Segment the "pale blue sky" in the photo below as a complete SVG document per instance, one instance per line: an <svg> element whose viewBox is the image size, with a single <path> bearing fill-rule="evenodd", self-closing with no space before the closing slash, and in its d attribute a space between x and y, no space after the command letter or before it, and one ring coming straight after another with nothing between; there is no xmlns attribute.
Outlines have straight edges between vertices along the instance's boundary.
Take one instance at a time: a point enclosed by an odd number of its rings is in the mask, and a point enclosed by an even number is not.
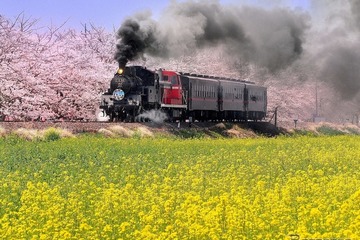
<svg viewBox="0 0 360 240"><path fill-rule="evenodd" d="M12 19L22 12L28 17L39 19L41 26L49 26L51 23L57 26L67 21L66 27L77 28L82 28L82 24L87 23L92 23L96 26L102 26L109 30L116 29L120 26L122 22L126 17L143 10L151 10L154 16L158 15L166 7L170 0L0 0L0 14ZM291 7L301 7L307 9L310 7L309 0L220 0L226 4L247 4L260 5L266 7L282 4Z"/></svg>

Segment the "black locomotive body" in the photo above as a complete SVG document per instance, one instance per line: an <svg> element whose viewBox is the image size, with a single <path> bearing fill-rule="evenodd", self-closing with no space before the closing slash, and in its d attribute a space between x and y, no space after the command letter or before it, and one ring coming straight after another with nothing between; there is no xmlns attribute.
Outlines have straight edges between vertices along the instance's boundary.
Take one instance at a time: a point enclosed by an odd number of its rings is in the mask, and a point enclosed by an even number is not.
<svg viewBox="0 0 360 240"><path fill-rule="evenodd" d="M208 120L221 121L259 121L265 118L267 105L267 91L266 87L256 85L251 82L219 77L214 77L202 75L188 74L162 70L154 71L150 71L145 68L138 66L131 66L117 72L111 81L109 91L102 95L100 107L111 121L117 120L122 121L134 121L142 118L137 118L141 113L155 109L166 113L169 120L210 121Z"/></svg>
<svg viewBox="0 0 360 240"><path fill-rule="evenodd" d="M149 98L149 90L155 86L155 73L138 66L133 67L127 67L124 69L119 69L110 82L110 87L107 92L102 95L100 107L109 118L110 121L134 121L136 116L140 114L145 109L155 108L155 101L151 101Z"/></svg>

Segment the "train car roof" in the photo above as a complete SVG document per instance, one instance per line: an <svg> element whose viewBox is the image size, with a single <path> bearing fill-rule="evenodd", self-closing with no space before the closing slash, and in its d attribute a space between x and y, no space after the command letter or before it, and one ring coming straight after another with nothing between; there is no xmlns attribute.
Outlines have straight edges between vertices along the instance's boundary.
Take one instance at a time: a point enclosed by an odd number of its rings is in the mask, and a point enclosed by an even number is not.
<svg viewBox="0 0 360 240"><path fill-rule="evenodd" d="M191 78L195 78L210 79L215 80L226 81L239 82L254 85L256 85L256 83L251 81L244 80L233 78L224 77L220 76L216 76L200 74L189 73L173 71L171 70L159 68L163 70L163 71L174 72L184 76ZM129 65L131 66L126 66L126 68L130 68L141 69L146 70L153 73L156 73L156 71L153 71L143 66L135 65Z"/></svg>
<svg viewBox="0 0 360 240"><path fill-rule="evenodd" d="M179 74L189 77L194 78L202 78L206 79L221 80L219 81L223 80L235 82L240 82L250 84L255 84L254 82L243 80L232 78L223 77L217 76L205 75L199 74L187 73L179 72Z"/></svg>

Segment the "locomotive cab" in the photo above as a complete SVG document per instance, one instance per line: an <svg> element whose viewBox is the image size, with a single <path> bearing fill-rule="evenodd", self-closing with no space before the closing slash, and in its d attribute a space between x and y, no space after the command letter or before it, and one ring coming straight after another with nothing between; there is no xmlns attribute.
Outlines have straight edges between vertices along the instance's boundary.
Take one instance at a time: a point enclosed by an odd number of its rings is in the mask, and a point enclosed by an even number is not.
<svg viewBox="0 0 360 240"><path fill-rule="evenodd" d="M168 71L162 71L163 77L162 75L163 84L162 95L162 99L161 101L163 106L170 105L182 105L183 103L183 94L182 90L181 81L177 73L176 72Z"/></svg>
<svg viewBox="0 0 360 240"><path fill-rule="evenodd" d="M177 120L183 118L186 112L187 105L185 99L186 99L185 92L184 93L179 73L172 71L168 71L160 69L156 72L159 78L159 90L160 94L159 99L160 107L163 111L167 113L169 120L172 121Z"/></svg>

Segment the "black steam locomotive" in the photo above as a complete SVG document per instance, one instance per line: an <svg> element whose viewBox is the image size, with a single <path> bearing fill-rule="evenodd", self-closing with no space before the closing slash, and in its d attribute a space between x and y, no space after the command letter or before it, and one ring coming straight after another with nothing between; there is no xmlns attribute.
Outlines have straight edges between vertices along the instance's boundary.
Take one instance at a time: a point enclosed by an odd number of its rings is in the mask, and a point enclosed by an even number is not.
<svg viewBox="0 0 360 240"><path fill-rule="evenodd" d="M110 87L107 92L102 95L101 100L100 109L108 116L110 121L127 121L132 122L138 120L143 120L137 116L142 116L144 112L152 110L160 110L167 114L168 120L173 121L177 120L204 121L214 120L225 121L258 121L263 119L266 115L267 103L267 91L266 87L258 86L251 82L219 77L181 73L163 70L151 71L139 66L131 66L124 69L119 69L110 82Z"/></svg>

